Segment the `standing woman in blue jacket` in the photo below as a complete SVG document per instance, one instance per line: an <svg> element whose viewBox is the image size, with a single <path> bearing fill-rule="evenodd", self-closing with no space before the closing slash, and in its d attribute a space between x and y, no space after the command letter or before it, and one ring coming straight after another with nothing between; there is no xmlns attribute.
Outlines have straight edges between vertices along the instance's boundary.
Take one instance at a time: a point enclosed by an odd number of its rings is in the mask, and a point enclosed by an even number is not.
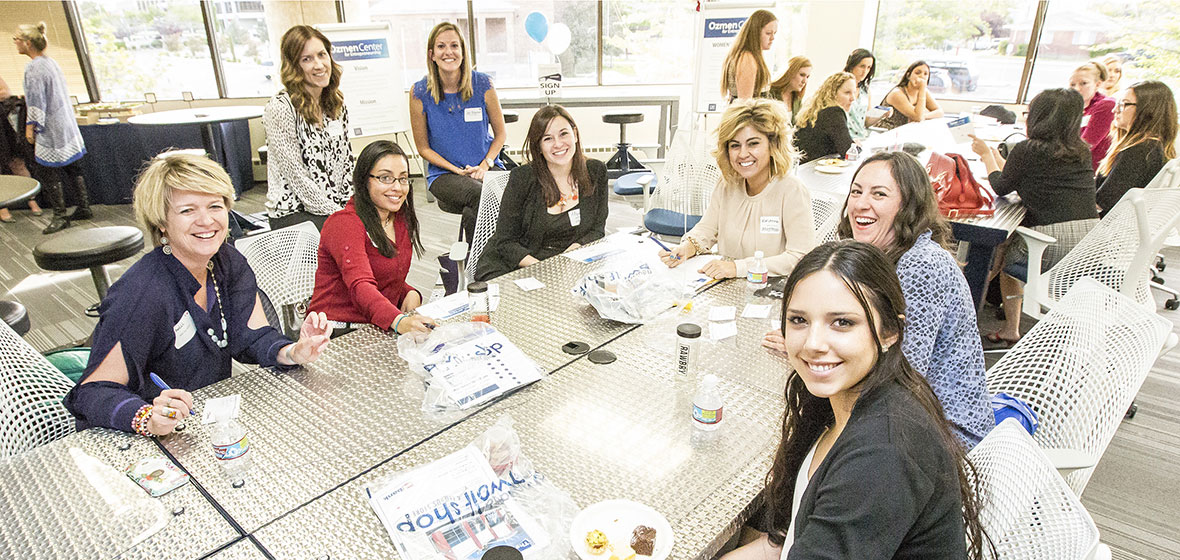
<svg viewBox="0 0 1180 560"><path fill-rule="evenodd" d="M435 26L429 35L427 49L427 75L412 87L410 102L410 121L417 152L429 162L427 177L428 188L446 211L462 214L462 232L469 243L473 236L485 172L494 167L502 167L498 155L506 140L505 124L500 104L490 77L484 73L473 71L463 38L456 24L444 22Z"/></svg>

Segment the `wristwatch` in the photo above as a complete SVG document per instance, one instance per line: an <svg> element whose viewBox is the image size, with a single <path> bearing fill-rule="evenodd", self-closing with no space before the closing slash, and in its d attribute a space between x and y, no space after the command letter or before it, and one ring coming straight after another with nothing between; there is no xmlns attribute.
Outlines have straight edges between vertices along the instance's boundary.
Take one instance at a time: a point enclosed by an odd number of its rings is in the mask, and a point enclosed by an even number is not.
<svg viewBox="0 0 1180 560"><path fill-rule="evenodd" d="M493 157L489 157L484 160L485 163L487 163L489 169L495 167L495 160Z"/></svg>

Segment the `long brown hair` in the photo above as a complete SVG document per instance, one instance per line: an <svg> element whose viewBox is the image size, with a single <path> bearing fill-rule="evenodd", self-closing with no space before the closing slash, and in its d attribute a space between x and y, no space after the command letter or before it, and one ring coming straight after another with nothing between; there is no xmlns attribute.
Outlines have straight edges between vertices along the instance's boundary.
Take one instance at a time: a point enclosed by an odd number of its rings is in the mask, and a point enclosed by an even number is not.
<svg viewBox="0 0 1180 560"><path fill-rule="evenodd" d="M851 80L855 83L855 77L850 73L841 71L833 74L824 81L810 100L800 111L799 115L796 115L795 122L800 128L812 126L816 121L820 112L828 107L838 106L836 99L837 93L844 83Z"/></svg>
<svg viewBox="0 0 1180 560"><path fill-rule="evenodd" d="M722 95L728 95L728 77L735 71L742 54L748 53L754 56L758 66L755 80L754 95L759 94L766 86L770 79L770 72L762 55L761 42L761 32L766 25L777 20L776 16L768 10L758 9L743 24L722 66L721 85L721 91Z"/></svg>
<svg viewBox="0 0 1180 560"><path fill-rule="evenodd" d="M388 238L369 190L369 183L373 169L382 158L392 155L405 158L407 169L409 164L408 155L396 144L387 140L378 140L367 145L358 157L353 171L353 202L356 213L362 222L370 239L383 257L392 258L397 255L397 247ZM420 228L413 202L413 189L407 185L406 196L400 209L389 217L391 221L400 216L405 220L409 236L414 250L420 257L424 249L420 239Z"/></svg>
<svg viewBox="0 0 1180 560"><path fill-rule="evenodd" d="M545 205L550 208L561 200L560 191L544 157L541 144L547 128L554 118L561 117L568 121L575 135L576 139L572 163L571 175L580 195L592 194L595 187L589 176L586 161L576 123L566 109L558 105L547 105L538 110L532 118L523 147L536 178L540 184Z"/></svg>
<svg viewBox="0 0 1180 560"><path fill-rule="evenodd" d="M1175 145L1177 134L1177 107L1171 89L1161 81L1148 80L1135 83L1128 88L1135 94L1135 114L1129 129L1125 130L1115 127L1113 147L1102 161L1098 169L1099 174L1108 175L1118 154L1124 150L1141 143L1149 141L1158 141L1162 146L1165 158L1170 159L1177 157Z"/></svg>
<svg viewBox="0 0 1180 560"><path fill-rule="evenodd" d="M794 290L800 281L817 272L827 270L842 280L863 308L876 348L876 362L862 380L852 387L863 398L891 384L899 386L910 394L926 413L957 473L964 526L968 540L968 557L974 560L983 558L984 541L987 537L979 520L981 504L976 488L975 467L967 457L965 449L952 432L941 405L926 379L909 364L903 353L905 299L893 266L879 250L870 244L853 241L837 241L819 246L803 257L791 273L784 288L783 313L784 318ZM795 514L792 510L796 477L810 448L826 428L835 421L829 400L812 395L797 372L790 372L786 388L786 409L783 417L781 442L776 453L772 469L767 476L769 535L771 543L781 546ZM881 343L881 335L898 338L888 349Z"/></svg>
<svg viewBox="0 0 1180 560"><path fill-rule="evenodd" d="M889 165L891 176L897 185L900 195L900 206L891 228L894 235L894 245L883 252L895 265L904 253L910 249L921 234L928 230L932 233L932 240L944 248L948 248L951 237L950 227L939 211L930 179L922 165L914 156L901 151L877 153L864 160L853 175L852 182L867 165L877 162L884 162ZM848 196L846 197L837 231L839 239L853 239L848 207Z"/></svg>
<svg viewBox="0 0 1180 560"><path fill-rule="evenodd" d="M463 35L455 24L451 22L444 21L434 27L428 37L426 57L427 78L427 89L436 104L441 103L444 94L440 70L433 59L433 51L435 43L439 35L447 31L453 31L458 35L462 57L460 72L459 92L461 99L465 102L471 99L474 93L472 82L472 69L469 56Z"/></svg>
<svg viewBox="0 0 1180 560"><path fill-rule="evenodd" d="M778 79L771 83L770 90L775 97L781 99L784 93L788 95L788 99L783 99L789 108L793 108L795 100L802 100L805 96L806 88L806 84L797 92L789 91L793 79L805 68L813 67L812 62L807 58L803 56L797 56L791 58L788 63L788 67Z"/></svg>
<svg viewBox="0 0 1180 560"><path fill-rule="evenodd" d="M313 27L305 25L296 25L285 32L280 43L281 62L280 77L296 111L307 123L315 127L322 127L322 118L317 114L314 102L306 88L306 79L300 64L301 55L307 42L312 39L319 39L327 51L331 62L329 83L322 91L319 100L319 109L322 115L332 119L339 118L344 108L343 94L339 88L343 68L331 56L332 44L323 33Z"/></svg>

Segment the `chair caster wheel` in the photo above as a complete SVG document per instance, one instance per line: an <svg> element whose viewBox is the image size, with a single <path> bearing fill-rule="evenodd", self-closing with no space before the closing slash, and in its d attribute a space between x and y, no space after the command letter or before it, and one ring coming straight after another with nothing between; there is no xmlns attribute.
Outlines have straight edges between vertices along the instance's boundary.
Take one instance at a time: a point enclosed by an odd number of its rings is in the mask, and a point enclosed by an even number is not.
<svg viewBox="0 0 1180 560"><path fill-rule="evenodd" d="M1162 272L1166 270L1166 263L1162 262L1157 263L1155 267L1159 272Z"/></svg>
<svg viewBox="0 0 1180 560"><path fill-rule="evenodd" d="M1137 412L1138 408L1137 404L1133 402L1128 409L1125 414L1124 419L1133 419Z"/></svg>
<svg viewBox="0 0 1180 560"><path fill-rule="evenodd" d="M1180 301L1174 298L1172 299L1166 300L1164 305L1166 309L1171 310L1175 310L1180 309Z"/></svg>
<svg viewBox="0 0 1180 560"><path fill-rule="evenodd" d="M1163 278L1157 274L1153 274L1151 281L1157 284L1163 285L1165 283Z"/></svg>

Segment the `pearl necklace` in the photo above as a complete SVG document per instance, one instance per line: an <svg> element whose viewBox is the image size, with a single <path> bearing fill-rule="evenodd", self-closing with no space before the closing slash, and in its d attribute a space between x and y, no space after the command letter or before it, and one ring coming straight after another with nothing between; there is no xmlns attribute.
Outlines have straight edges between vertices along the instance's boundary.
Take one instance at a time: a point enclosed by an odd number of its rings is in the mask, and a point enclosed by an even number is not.
<svg viewBox="0 0 1180 560"><path fill-rule="evenodd" d="M222 348L228 347L228 340L227 323L224 311L224 302L222 301L214 272L214 266L211 260L207 266L214 289L220 317L221 328L222 336L219 338L213 328L207 329L207 333L213 343Z"/></svg>

